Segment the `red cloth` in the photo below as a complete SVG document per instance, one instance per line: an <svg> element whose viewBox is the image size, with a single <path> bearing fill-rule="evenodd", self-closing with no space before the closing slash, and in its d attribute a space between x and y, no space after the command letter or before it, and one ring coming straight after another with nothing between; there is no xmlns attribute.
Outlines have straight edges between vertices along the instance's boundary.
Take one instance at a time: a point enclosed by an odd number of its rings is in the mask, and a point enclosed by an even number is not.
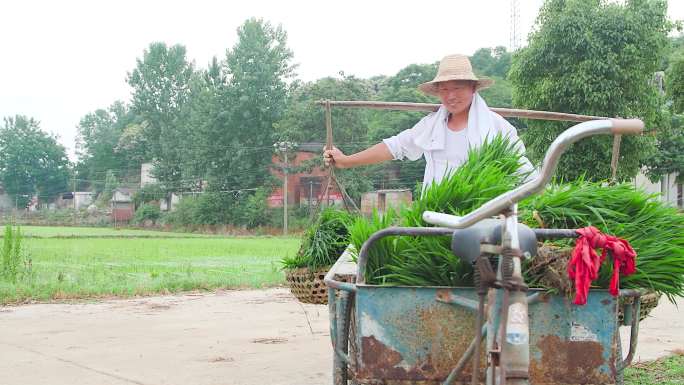
<svg viewBox="0 0 684 385"><path fill-rule="evenodd" d="M636 271L635 261L636 253L626 240L602 233L596 228L592 226L576 230L579 235L568 266L569 277L574 280L576 294L574 303L578 305L586 304L589 288L592 281L598 278L598 273L601 265L605 259L608 250L612 251L613 263L613 274L611 278L609 291L613 296L617 296L619 292L619 274L630 275ZM597 248L603 249L600 258L596 252Z"/></svg>

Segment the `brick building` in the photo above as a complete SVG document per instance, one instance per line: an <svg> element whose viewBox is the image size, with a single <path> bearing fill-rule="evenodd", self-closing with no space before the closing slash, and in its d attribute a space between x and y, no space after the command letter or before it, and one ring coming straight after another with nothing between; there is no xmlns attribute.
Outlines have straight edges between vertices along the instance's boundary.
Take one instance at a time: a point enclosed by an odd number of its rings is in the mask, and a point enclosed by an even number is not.
<svg viewBox="0 0 684 385"><path fill-rule="evenodd" d="M316 205L324 191L327 178L327 170L315 166L310 172L306 172L292 173L288 174L288 206L303 206ZM323 143L306 143L298 146L294 157L290 161L289 168L301 166L313 159L322 157ZM284 197L282 184L279 188L275 188L268 198L268 203L269 207L282 207ZM329 191L330 204L342 204L343 200L342 195L333 182ZM282 181L283 175L281 167L282 163L280 158L274 154L272 159L273 167L271 171L273 175Z"/></svg>

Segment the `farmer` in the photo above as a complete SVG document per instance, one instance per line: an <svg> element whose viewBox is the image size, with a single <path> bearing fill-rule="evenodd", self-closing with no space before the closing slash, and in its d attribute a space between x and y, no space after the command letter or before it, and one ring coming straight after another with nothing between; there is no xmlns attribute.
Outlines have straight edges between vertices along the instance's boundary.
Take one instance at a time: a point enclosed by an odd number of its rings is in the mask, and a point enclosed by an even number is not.
<svg viewBox="0 0 684 385"><path fill-rule="evenodd" d="M457 54L444 57L440 63L437 75L432 81L418 85L418 89L426 94L439 97L441 104L439 110L428 115L411 128L403 131L363 151L347 156L337 148L325 149L324 158L326 164L332 163L338 168L348 168L379 163L393 159L400 160L407 158L415 161L424 155L426 162L423 183L424 189L434 182L439 182L445 176L459 167L466 161L469 147L478 147L489 137L501 133L515 143L519 152L524 153L524 146L518 138L516 129L501 116L490 110L477 91L492 85L494 80L477 78L472 70L471 64L467 56ZM520 171L533 173L534 169L528 159L523 158L524 163Z"/></svg>

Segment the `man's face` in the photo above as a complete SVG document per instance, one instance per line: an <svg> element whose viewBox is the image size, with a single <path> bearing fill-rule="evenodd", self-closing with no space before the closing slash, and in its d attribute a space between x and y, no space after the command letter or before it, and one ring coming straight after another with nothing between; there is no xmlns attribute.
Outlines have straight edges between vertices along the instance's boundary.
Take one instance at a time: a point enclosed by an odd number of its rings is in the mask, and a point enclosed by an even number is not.
<svg viewBox="0 0 684 385"><path fill-rule="evenodd" d="M437 84L437 92L442 104L445 106L450 113L457 115L464 112L469 108L472 101L475 90L475 82L470 81L452 80L454 81L441 82Z"/></svg>

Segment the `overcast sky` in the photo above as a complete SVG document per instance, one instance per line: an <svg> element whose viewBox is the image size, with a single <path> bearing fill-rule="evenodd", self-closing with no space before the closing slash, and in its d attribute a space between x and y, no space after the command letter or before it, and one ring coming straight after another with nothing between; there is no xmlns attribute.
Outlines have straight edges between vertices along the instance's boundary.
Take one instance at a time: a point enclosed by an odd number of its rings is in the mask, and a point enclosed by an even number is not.
<svg viewBox="0 0 684 385"><path fill-rule="evenodd" d="M300 2L276 0L215 1L142 0L58 1L8 0L0 3L0 50L0 117L22 114L39 120L43 129L57 134L72 158L77 124L82 116L96 109L106 107L116 100L129 101L131 90L124 79L146 47L154 41L185 45L189 58L198 67L205 67L213 56L224 57L225 51L236 43L236 28L250 17L259 17L282 26L288 33L288 44L293 51L300 79L311 80L343 72L361 77L393 74L408 64L433 62L450 53L472 54L479 47L508 46L510 35L510 0L444 1L429 0L413 1L374 1ZM543 0L520 0L520 27L526 37ZM671 19L684 20L684 0L669 0Z"/></svg>

